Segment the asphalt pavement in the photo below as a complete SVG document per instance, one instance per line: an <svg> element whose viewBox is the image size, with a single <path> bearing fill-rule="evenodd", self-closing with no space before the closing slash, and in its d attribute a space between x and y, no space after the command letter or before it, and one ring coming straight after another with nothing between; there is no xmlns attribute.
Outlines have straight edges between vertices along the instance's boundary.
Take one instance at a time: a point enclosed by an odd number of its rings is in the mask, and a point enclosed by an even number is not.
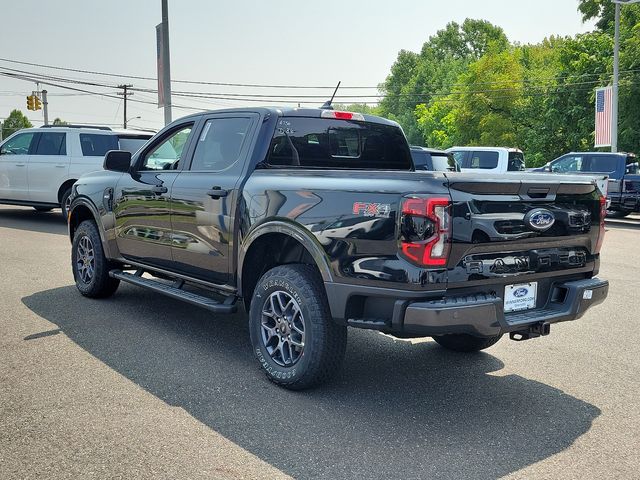
<svg viewBox="0 0 640 480"><path fill-rule="evenodd" d="M611 282L608 300L577 321L554 326L549 337L519 343L504 339L483 353L469 355L447 352L429 339L399 340L375 332L350 330L345 364L336 380L313 391L289 392L270 384L259 370L249 345L246 315L222 316L125 284L107 301L81 298L73 284L66 226L60 212L38 213L28 208L0 206L0 479L117 478L200 478L453 479L536 478L565 479L640 478L640 353L636 304L640 289L640 217L608 221L600 275Z"/></svg>

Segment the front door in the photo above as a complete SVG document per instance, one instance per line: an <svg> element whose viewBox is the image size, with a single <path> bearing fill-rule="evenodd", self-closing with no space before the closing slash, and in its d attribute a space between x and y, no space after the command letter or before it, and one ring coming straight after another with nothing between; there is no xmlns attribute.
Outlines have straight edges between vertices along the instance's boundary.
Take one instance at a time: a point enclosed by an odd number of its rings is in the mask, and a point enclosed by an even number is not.
<svg viewBox="0 0 640 480"><path fill-rule="evenodd" d="M173 231L172 254L175 266L181 273L220 285L228 285L230 281L230 248L233 238L235 206L238 199L238 187L247 159L252 137L258 123L258 114L245 113L241 114L216 114L206 117L194 139L193 155L188 169L183 170L174 183L172 191L172 223Z"/></svg>
<svg viewBox="0 0 640 480"><path fill-rule="evenodd" d="M16 135L6 141L0 149L0 199L19 201L28 201L29 197L27 172L32 143L34 143L35 133L31 132L24 132Z"/></svg>
<svg viewBox="0 0 640 480"><path fill-rule="evenodd" d="M187 152L194 123L190 122L172 128L145 149L137 158L131 174L124 174L118 182L114 196L114 211L116 222L116 241L121 255L127 259L162 268L171 267L171 245L172 233L170 215L170 197L171 189L179 173L180 163L183 153Z"/></svg>

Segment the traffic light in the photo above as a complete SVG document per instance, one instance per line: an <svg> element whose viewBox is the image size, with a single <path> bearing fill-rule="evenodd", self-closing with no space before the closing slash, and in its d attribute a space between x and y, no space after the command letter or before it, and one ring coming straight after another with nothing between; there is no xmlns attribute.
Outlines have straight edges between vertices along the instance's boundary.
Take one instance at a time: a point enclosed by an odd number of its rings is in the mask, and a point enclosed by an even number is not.
<svg viewBox="0 0 640 480"><path fill-rule="evenodd" d="M42 107L42 103L39 97L35 96L32 95L32 96L34 100L34 110L40 110Z"/></svg>
<svg viewBox="0 0 640 480"><path fill-rule="evenodd" d="M27 101L27 109L30 110L35 110L35 102L34 100L36 97L32 95L26 97Z"/></svg>

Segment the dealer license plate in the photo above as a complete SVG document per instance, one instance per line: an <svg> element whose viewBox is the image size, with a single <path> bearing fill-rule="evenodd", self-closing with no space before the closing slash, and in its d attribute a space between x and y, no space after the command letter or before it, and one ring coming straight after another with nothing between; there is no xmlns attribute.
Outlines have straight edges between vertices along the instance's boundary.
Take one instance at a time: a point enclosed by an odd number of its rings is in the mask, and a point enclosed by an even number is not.
<svg viewBox="0 0 640 480"><path fill-rule="evenodd" d="M530 282L532 283L514 284L505 286L504 303L504 313L509 312L532 309L536 307L537 289L537 282Z"/></svg>

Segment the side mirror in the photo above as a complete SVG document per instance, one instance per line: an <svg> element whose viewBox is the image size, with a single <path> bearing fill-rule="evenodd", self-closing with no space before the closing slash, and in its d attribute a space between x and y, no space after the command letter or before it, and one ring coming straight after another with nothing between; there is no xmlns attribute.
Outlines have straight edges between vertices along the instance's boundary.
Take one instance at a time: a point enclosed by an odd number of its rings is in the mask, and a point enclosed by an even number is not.
<svg viewBox="0 0 640 480"><path fill-rule="evenodd" d="M106 153L104 160L103 167L105 170L119 172L128 173L131 168L131 161L132 157L130 152L117 150L111 150Z"/></svg>

